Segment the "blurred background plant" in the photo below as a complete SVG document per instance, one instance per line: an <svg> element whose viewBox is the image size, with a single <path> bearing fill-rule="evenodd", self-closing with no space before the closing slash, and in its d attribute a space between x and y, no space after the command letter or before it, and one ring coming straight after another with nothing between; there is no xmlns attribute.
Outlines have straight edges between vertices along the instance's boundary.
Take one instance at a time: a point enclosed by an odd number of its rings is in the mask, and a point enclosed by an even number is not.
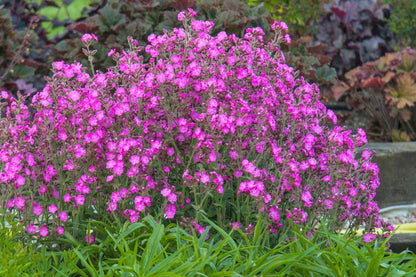
<svg viewBox="0 0 416 277"><path fill-rule="evenodd" d="M38 0L25 0L28 11L41 17L41 25L45 30L47 39L51 40L54 36L58 36L65 32L65 26L73 21L77 21L88 16L88 12L91 12L98 7L102 1L100 0L56 0L52 1Z"/></svg>
<svg viewBox="0 0 416 277"><path fill-rule="evenodd" d="M256 0L248 0L247 3L251 7L262 5L271 13L274 19L287 23L291 33L297 35L304 35L312 33L316 31L313 23L326 13L322 6L326 3L328 3L332 0L268 0L264 1Z"/></svg>
<svg viewBox="0 0 416 277"><path fill-rule="evenodd" d="M42 55L42 48L37 48L39 37L35 31L39 21L39 17L35 15L31 16L24 12L23 8L19 6L14 6L14 12L0 2L0 87L12 91L24 91L30 93L35 91L33 84L35 80L34 76L36 71L44 72L48 66L46 63L39 62L38 58Z"/></svg>
<svg viewBox="0 0 416 277"><path fill-rule="evenodd" d="M416 1L402 0L384 0L383 4L388 4L390 8L391 13L388 19L388 26L395 34L397 39L394 42L395 51L399 51L400 48L408 46L412 47L416 47L416 16L415 18L416 10Z"/></svg>
<svg viewBox="0 0 416 277"><path fill-rule="evenodd" d="M388 5L381 5L379 0L370 1L350 0L333 0L329 3L324 4L324 8L327 12L325 16L319 18L316 23L318 31L315 37L316 40L329 46L327 53L331 59L331 66L335 68L339 77L342 78L343 74L355 67L376 59L388 52L392 51L390 44L393 39L393 34L387 27L386 19L389 13Z"/></svg>
<svg viewBox="0 0 416 277"><path fill-rule="evenodd" d="M340 82L333 88L341 94L346 93L353 99L352 104L358 108L365 108L366 113L372 120L369 126L366 126L367 132L373 139L385 141L406 141L415 140L416 136L415 128L416 124L415 118L416 86L415 80L416 74L416 51L410 48L406 48L398 53L390 53L382 57L375 61L365 63L361 66L355 68L345 74L346 82Z"/></svg>

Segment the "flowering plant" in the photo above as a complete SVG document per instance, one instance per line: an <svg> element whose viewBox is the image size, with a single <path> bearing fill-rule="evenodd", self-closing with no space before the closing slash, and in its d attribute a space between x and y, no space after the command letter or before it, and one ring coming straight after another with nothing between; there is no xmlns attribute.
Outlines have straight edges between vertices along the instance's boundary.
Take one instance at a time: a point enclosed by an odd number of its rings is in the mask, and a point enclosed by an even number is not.
<svg viewBox="0 0 416 277"><path fill-rule="evenodd" d="M361 130L355 135L341 127L329 128L327 122L336 123L336 116L319 101L319 91L316 85L309 84L286 64L278 45L290 41L284 22L275 22L272 26L275 36L273 41L264 42L261 28L247 29L243 39L221 32L215 37L208 34L214 23L192 19L196 13L190 9L177 17L185 26L162 35L150 35L145 49L130 37L130 51L108 53L118 64L104 72L95 71L91 76L79 63L67 64L58 61L53 63L54 74L42 91L34 95L30 106L37 110L32 116L24 102L25 98L13 99L3 90L2 101L6 103L5 118L1 121L0 146L0 183L2 207L7 212L15 211L20 215L28 233L44 236L64 233L64 228L108 214L134 222L148 214L161 215L160 219L175 220L202 233L204 224L202 214L222 226L251 229L262 213L264 225L274 234L289 228L288 219L311 231L320 223L330 221L333 231L348 225L351 230L364 224L368 231L383 224L378 215L378 207L373 199L379 182L377 165L370 162L371 154L367 149L357 161L354 157L354 148L366 144L366 134ZM94 55L90 47L97 38L93 35L85 35L86 55ZM90 244L93 238L90 231L86 239ZM141 54L144 50L148 57L148 62Z"/></svg>

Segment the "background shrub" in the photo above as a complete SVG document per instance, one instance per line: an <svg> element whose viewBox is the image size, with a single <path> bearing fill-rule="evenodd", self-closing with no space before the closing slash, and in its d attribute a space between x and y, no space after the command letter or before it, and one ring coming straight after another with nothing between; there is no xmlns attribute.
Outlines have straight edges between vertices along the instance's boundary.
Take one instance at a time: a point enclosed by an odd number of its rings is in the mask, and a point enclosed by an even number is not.
<svg viewBox="0 0 416 277"><path fill-rule="evenodd" d="M416 47L416 31L414 27L416 23L416 19L413 17L416 12L416 2L412 1L398 0L385 0L384 3L389 5L391 9L391 13L388 19L388 25L390 29L394 32L397 37L395 44L396 47Z"/></svg>
<svg viewBox="0 0 416 277"><path fill-rule="evenodd" d="M392 51L391 45L393 37L393 33L387 28L387 23L386 19L390 9L385 5L381 5L379 1L337 0L324 5L327 15L320 18L316 25L318 30L315 39L329 46L328 54L331 58L331 66L335 68L339 77L342 79L343 74L349 70L366 62L374 60L382 56L386 53Z"/></svg>
<svg viewBox="0 0 416 277"><path fill-rule="evenodd" d="M270 0L264 1L252 0L248 0L248 5L251 6L263 5L272 15L274 19L286 22L293 33L299 35L299 34L306 35L314 32L314 27L312 23L324 15L323 4L331 1L329 0L297 0L293 1L283 0Z"/></svg>
<svg viewBox="0 0 416 277"><path fill-rule="evenodd" d="M360 105L365 107L366 115L374 119L366 129L371 131L373 139L393 141L407 141L414 140L416 136L414 129L415 124L414 117L415 112L414 105L416 98L416 86L415 82L416 72L416 51L410 48L406 48L400 52L388 54L375 61L369 62L348 72L345 74L346 82L340 82L333 88L341 93L347 92L352 99L357 107Z"/></svg>

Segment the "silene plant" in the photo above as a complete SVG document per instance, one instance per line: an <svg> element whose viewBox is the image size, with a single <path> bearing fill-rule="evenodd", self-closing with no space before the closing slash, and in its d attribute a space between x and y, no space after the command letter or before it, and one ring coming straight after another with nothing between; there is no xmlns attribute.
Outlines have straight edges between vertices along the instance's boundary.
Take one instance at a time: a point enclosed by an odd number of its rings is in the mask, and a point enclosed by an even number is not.
<svg viewBox="0 0 416 277"><path fill-rule="evenodd" d="M91 66L91 72L77 62L69 64L59 61L53 63L53 75L43 90L33 95L30 107L25 104L26 96L15 99L6 91L1 91L2 111L0 142L0 201L3 215L16 214L31 237L42 239L61 236L65 232L75 233L89 222L107 216L134 223L150 214L163 221L173 221L202 234L207 225L207 218L225 228L239 228L248 234L259 219L270 235L279 236L287 232L292 224L311 232L319 225L326 224L330 230L366 228L365 241L372 241L374 230L381 227L385 234L393 230L392 226L380 220L374 196L379 183L377 164L371 162L372 153L365 149L359 159L355 158L355 149L367 143L365 132L359 129L356 135L342 127L327 127L337 122L336 116L321 103L318 86L308 83L286 64L278 45L290 42L285 22L275 22L271 27L275 35L272 41L264 42L262 28L248 28L243 38L221 32L214 36L208 34L214 23L194 20L195 12L190 9L177 15L185 27L158 35L149 35L147 47L139 47L138 42L129 37L130 50L119 52L112 50L108 53L117 64L104 72L94 71L93 62L95 34L85 34L82 38ZM91 244L95 238L91 235L85 239Z"/></svg>

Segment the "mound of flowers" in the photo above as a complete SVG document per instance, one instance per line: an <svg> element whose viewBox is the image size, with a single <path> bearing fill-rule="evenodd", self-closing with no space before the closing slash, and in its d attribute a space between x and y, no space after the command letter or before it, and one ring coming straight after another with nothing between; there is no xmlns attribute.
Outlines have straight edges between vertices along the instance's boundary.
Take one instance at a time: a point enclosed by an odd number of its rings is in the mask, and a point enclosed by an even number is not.
<svg viewBox="0 0 416 277"><path fill-rule="evenodd" d="M18 213L28 233L42 237L61 234L76 227L78 223L98 219L103 215L135 222L149 213L166 221L173 220L200 232L204 230L204 218L209 218L222 226L244 228L248 233L260 216L270 232L278 234L289 227L288 219L309 230L324 222L330 222L333 230L348 226L352 229L363 225L368 232L377 227L392 228L379 219L375 191L379 183L377 165L370 161L372 154L367 150L356 160L354 149L367 143L365 133L359 129L357 135L340 127L330 128L328 123L336 124L336 116L319 101L319 91L316 85L307 83L286 64L278 45L290 41L284 22L274 22L275 39L264 43L261 28L247 29L243 38L221 32L215 37L208 34L214 23L194 20L195 11L189 10L178 15L185 27L164 34L148 36L149 44L142 49L134 39L129 39L130 49L120 53L113 50L108 53L117 63L106 72L88 70L79 63L53 62L54 73L43 90L33 95L31 106L24 104L27 97L11 98L6 90L1 92L3 102L0 139L0 183L2 207L5 213ZM91 33L83 36L84 51L93 66L93 44L98 38Z"/></svg>

